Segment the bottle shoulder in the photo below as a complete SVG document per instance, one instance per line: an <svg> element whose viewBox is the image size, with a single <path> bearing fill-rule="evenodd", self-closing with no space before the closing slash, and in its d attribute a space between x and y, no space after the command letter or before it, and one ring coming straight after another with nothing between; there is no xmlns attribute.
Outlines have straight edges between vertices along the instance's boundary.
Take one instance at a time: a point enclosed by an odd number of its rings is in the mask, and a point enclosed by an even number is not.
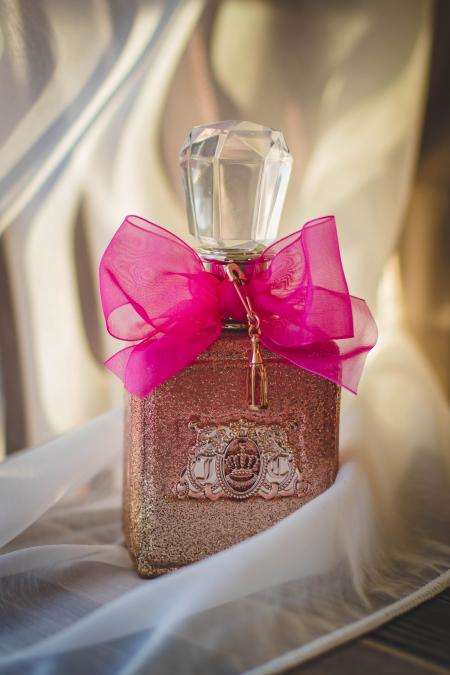
<svg viewBox="0 0 450 675"><path fill-rule="evenodd" d="M206 361L227 360L229 359L238 360L242 359L248 361L249 352L251 348L251 342L246 331L232 332L234 331L223 331L219 338L206 350L197 357L197 361ZM264 359L281 361L279 357L269 350L262 348L261 350Z"/></svg>

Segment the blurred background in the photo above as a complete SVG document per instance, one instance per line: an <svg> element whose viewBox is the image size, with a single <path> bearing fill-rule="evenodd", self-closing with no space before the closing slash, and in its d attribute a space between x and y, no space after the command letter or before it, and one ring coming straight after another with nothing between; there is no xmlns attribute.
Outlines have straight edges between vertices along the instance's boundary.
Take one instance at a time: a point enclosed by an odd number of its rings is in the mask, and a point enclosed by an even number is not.
<svg viewBox="0 0 450 675"><path fill-rule="evenodd" d="M188 238L177 151L191 126L223 119L245 119L283 130L294 159L294 166L279 235L295 230L307 219L332 213L337 217L343 258L351 293L366 297L381 327L381 344L385 330L408 332L448 398L450 374L449 233L450 121L449 52L450 4L447 0L166 0L4 0L0 3L0 158L0 456L60 434L121 403L121 385L101 364L116 347L105 331L98 298L97 267L103 250L126 213L138 213Z"/></svg>

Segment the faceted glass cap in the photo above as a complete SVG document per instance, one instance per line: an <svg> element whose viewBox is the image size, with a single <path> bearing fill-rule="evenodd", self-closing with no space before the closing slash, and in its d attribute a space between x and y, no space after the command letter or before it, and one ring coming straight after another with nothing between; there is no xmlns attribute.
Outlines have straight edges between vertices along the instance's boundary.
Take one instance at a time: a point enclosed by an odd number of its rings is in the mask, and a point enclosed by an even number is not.
<svg viewBox="0 0 450 675"><path fill-rule="evenodd" d="M190 232L198 239L204 249L214 251L238 250L244 253L255 254L277 237L279 222L290 175L292 159L282 133L255 123L240 121L224 121L208 125L194 127L188 134L180 152L180 164L182 168Z"/></svg>

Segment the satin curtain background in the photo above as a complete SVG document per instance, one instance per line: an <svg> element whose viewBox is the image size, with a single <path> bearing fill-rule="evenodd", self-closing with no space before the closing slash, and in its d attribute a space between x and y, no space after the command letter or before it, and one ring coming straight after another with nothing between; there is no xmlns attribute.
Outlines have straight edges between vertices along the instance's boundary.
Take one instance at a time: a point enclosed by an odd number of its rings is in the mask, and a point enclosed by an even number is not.
<svg viewBox="0 0 450 675"><path fill-rule="evenodd" d="M100 365L114 347L108 343L99 310L96 267L102 250L126 212L138 212L186 236L186 222L177 155L186 130L196 123L234 117L255 120L284 129L295 161L281 232L292 231L306 219L330 212L337 214L344 260L352 291L367 298L376 312L379 282L388 262L388 302L419 340L448 393L448 317L445 252L448 241L448 111L445 31L450 18L443 2L435 26L440 35L436 74L431 83L432 102L418 172L414 177L427 93L430 44L429 5L417 0L408 3L374 2L264 2L143 2L7 0L1 6L2 31L1 88L2 93L0 187L0 331L2 404L0 422L3 453L42 441L86 421L120 401L120 388Z"/></svg>
<svg viewBox="0 0 450 675"><path fill-rule="evenodd" d="M63 2L4 2L1 6L2 48L1 276L3 420L5 446L10 450L37 443L41 446L12 457L0 467L0 530L3 621L0 667L4 672L45 672L138 673L151 667L153 672L278 672L371 627L442 587L448 567L448 420L444 342L446 320L440 257L445 240L439 226L448 216L443 152L449 137L439 68L431 80L431 94L443 103L428 110L416 184L415 178L427 98L432 40L432 5L424 0L316 2ZM246 118L284 129L295 163L280 235L291 231L309 217L335 213L351 293L366 297L380 325L380 343L370 358L358 398L343 397L340 471L335 487L273 529L229 551L156 582L139 581L132 572L120 530L121 411L114 412L52 442L42 443L121 403L121 389L100 363L116 346L105 334L98 304L96 269L101 252L125 213L136 212L187 236L176 154L186 131L194 124L222 118ZM437 36L444 34L448 11L438 4Z"/></svg>

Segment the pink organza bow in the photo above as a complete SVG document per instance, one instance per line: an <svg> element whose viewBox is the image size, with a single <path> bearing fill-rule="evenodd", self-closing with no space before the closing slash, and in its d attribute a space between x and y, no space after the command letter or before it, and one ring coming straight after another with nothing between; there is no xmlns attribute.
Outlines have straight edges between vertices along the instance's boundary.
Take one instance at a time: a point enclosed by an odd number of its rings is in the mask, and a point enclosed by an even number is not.
<svg viewBox="0 0 450 675"><path fill-rule="evenodd" d="M234 287L217 264L218 274L207 273L198 254L176 235L138 216L129 215L112 239L102 258L99 271L101 300L108 330L112 336L133 343L111 357L106 363L107 367L122 379L128 392L144 397L163 382L190 364L220 336L223 317L245 318ZM301 229L268 247L257 260L248 265L246 289L261 323L261 342L268 349L300 367L324 377L356 393L366 355L376 342L378 329L364 300L350 296L342 266L334 217L329 216L307 222Z"/></svg>

